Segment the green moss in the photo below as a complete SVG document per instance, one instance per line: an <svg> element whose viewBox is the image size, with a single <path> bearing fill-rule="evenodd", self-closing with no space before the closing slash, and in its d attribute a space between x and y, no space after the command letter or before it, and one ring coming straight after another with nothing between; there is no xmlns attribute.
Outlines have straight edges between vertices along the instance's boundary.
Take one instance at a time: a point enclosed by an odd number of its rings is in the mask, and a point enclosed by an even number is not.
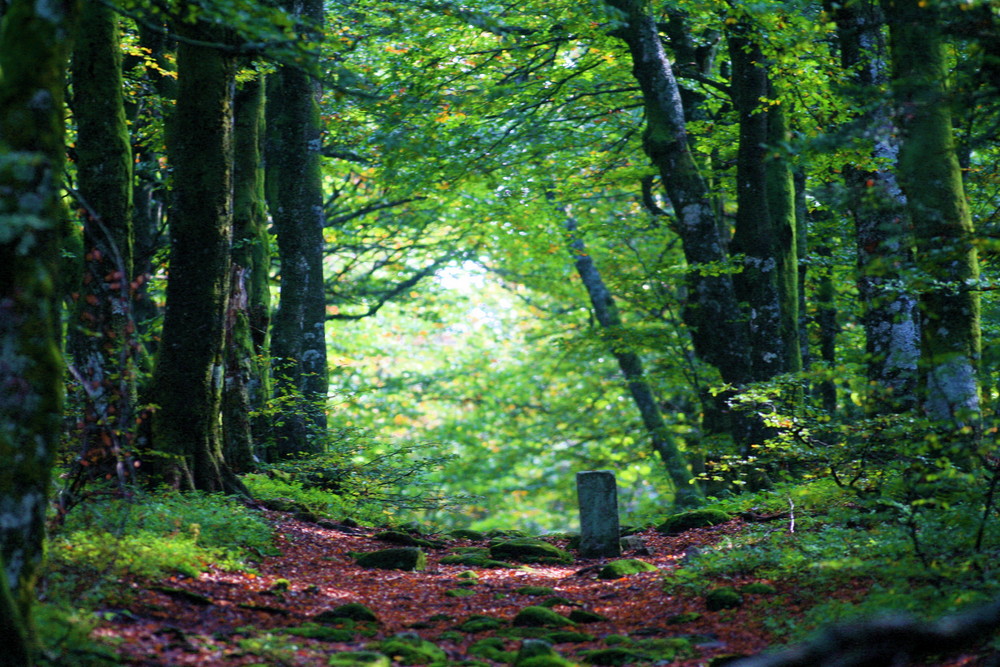
<svg viewBox="0 0 1000 667"><path fill-rule="evenodd" d="M425 569L427 564L426 554L418 547L398 547L366 553L357 557L356 561L359 566L368 568L416 571Z"/></svg>
<svg viewBox="0 0 1000 667"><path fill-rule="evenodd" d="M613 647L613 648L585 651L580 654L585 662L597 665L610 666L614 667L639 662L647 662L651 659L641 652L621 647Z"/></svg>
<svg viewBox="0 0 1000 667"><path fill-rule="evenodd" d="M552 588L541 586L526 586L515 589L515 593L523 595L534 596L552 595L554 591Z"/></svg>
<svg viewBox="0 0 1000 667"><path fill-rule="evenodd" d="M572 667L573 663L568 661L557 653L547 641L536 639L528 639L523 642L514 660L515 667Z"/></svg>
<svg viewBox="0 0 1000 667"><path fill-rule="evenodd" d="M754 582L744 585L739 588L739 593L750 595L772 595L778 592L777 590L773 585L761 582Z"/></svg>
<svg viewBox="0 0 1000 667"><path fill-rule="evenodd" d="M347 620L354 622L378 622L377 617L371 609L364 605L359 603L349 603L335 607L332 609L321 612L312 618L316 622L330 624L340 622Z"/></svg>
<svg viewBox="0 0 1000 667"><path fill-rule="evenodd" d="M518 612L512 622L514 626L523 627L562 627L575 625L575 623L568 618L557 613L545 607L537 606L528 606Z"/></svg>
<svg viewBox="0 0 1000 667"><path fill-rule="evenodd" d="M736 608L742 605L743 599L739 592L734 587L721 587L712 590L705 595L705 600L707 608L711 611L718 611L723 609Z"/></svg>
<svg viewBox="0 0 1000 667"><path fill-rule="evenodd" d="M455 554L443 557L440 562L442 565L462 565L470 567L491 568L514 568L518 567L508 562L495 560L486 555L482 555L478 553L467 553L465 554Z"/></svg>
<svg viewBox="0 0 1000 667"><path fill-rule="evenodd" d="M388 656L394 661L409 665L443 662L447 659L445 652L434 644L413 634L403 634L381 641L374 645L381 652Z"/></svg>
<svg viewBox="0 0 1000 667"><path fill-rule="evenodd" d="M455 598L472 596L476 594L476 591L465 588L460 588L458 589L450 589L445 592L445 596Z"/></svg>
<svg viewBox="0 0 1000 667"><path fill-rule="evenodd" d="M498 629L504 625L503 621L484 615L474 615L469 617L456 627L458 630L468 633L475 633Z"/></svg>
<svg viewBox="0 0 1000 667"><path fill-rule="evenodd" d="M720 510L710 509L703 509L699 510L693 510L672 515L657 527L658 532L668 534L677 534L689 529L711 526L723 523L731 519L730 515Z"/></svg>
<svg viewBox="0 0 1000 667"><path fill-rule="evenodd" d="M695 621L701 618L702 614L695 612L686 612L678 614L669 617L666 621L667 623L675 625L679 624L683 624Z"/></svg>
<svg viewBox="0 0 1000 667"><path fill-rule="evenodd" d="M499 542L490 547L490 556L495 559L506 559L519 562L532 563L559 564L571 564L574 560L571 554L547 542L532 538L517 538Z"/></svg>
<svg viewBox="0 0 1000 667"><path fill-rule="evenodd" d="M609 620L606 616L590 611L582 609L574 609L569 613L568 618L576 623L584 624L608 621Z"/></svg>
<svg viewBox="0 0 1000 667"><path fill-rule="evenodd" d="M510 651L505 651L505 640L498 638L493 637L480 640L472 644L467 651L468 655L484 658L493 662L508 663L512 663L515 658L515 653Z"/></svg>
<svg viewBox="0 0 1000 667"><path fill-rule="evenodd" d="M447 536L456 539L463 539L481 541L486 539L486 535L482 532L470 529L456 529L447 533Z"/></svg>
<svg viewBox="0 0 1000 667"><path fill-rule="evenodd" d="M553 596L547 598L539 603L539 606L551 608L558 606L573 606L578 604L566 598L559 596Z"/></svg>
<svg viewBox="0 0 1000 667"><path fill-rule="evenodd" d="M558 631L545 634L544 639L552 644L571 643L577 643L590 642L595 640L595 636L588 633L569 631Z"/></svg>
<svg viewBox="0 0 1000 667"><path fill-rule="evenodd" d="M316 623L305 623L299 626L281 629L280 633L324 641L337 642L346 642L350 641L354 638L355 634L352 630L331 627Z"/></svg>
<svg viewBox="0 0 1000 667"><path fill-rule="evenodd" d="M391 663L390 659L386 655L372 651L357 651L355 652L342 652L333 654L329 659L327 664L331 667L390 667Z"/></svg>
<svg viewBox="0 0 1000 667"><path fill-rule="evenodd" d="M637 559L624 559L611 562L605 565L598 574L598 578L603 580L616 579L633 574L644 572L657 571L658 568L647 562Z"/></svg>

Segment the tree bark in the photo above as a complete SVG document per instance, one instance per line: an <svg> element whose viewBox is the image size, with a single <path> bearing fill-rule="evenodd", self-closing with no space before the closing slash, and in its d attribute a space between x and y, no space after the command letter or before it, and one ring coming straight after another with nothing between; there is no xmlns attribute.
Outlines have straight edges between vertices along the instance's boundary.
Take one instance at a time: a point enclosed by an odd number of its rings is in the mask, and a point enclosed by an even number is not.
<svg viewBox="0 0 1000 667"><path fill-rule="evenodd" d="M0 558L7 591L1 593L14 633L4 651L10 664L17 664L18 654L31 653L30 613L36 576L42 560L46 509L52 469L61 430L63 387L63 363L60 351L60 297L56 290L60 252L60 226L65 214L59 197L64 159L63 87L76 10L74 3L39 3L27 0L13 0L6 11L0 31L0 462Z"/></svg>
<svg viewBox="0 0 1000 667"><path fill-rule="evenodd" d="M323 232L325 220L320 162L322 145L317 100L319 94L318 83L300 68L280 67L269 78L267 86L266 179L267 200L277 238L280 267L280 291L278 308L273 318L271 350L276 393L288 408L282 416L285 426L277 429L274 456L279 458L322 448L320 436L326 427L325 407L329 380L326 358L325 323L326 319L325 286L323 275ZM284 7L299 16L306 30L317 30L322 22L322 3L318 0L287 0Z"/></svg>
<svg viewBox="0 0 1000 667"><path fill-rule="evenodd" d="M905 199L892 169L868 170L849 166L843 171L854 221L857 248L858 290L865 309L862 320L866 335L867 376L874 389L871 410L877 413L909 410L917 406L918 361L920 354L919 311L916 297L903 283L906 273L913 270L912 237ZM866 98L879 94L888 82L888 64L877 55L884 51L882 32L884 19L875 1L840 4L831 9L836 19L843 69L855 72L855 82ZM859 95L862 125L872 140L871 154L877 161L895 163L899 148L886 105L871 106Z"/></svg>
<svg viewBox="0 0 1000 667"><path fill-rule="evenodd" d="M595 316L603 331L624 378L634 402L640 413L643 424L650 437L653 449L662 460L675 489L675 505L682 507L696 506L703 501L703 496L676 441L670 434L653 391L646 379L641 358L623 338L624 331L621 318L613 297L607 288L592 258L586 251L584 242L577 232L577 223L571 216L567 216L566 227L570 235L570 246L577 271L589 295Z"/></svg>
<svg viewBox="0 0 1000 667"><path fill-rule="evenodd" d="M75 374L82 385L83 423L81 462L86 467L77 469L72 485L78 489L88 478L130 474L132 468L123 464L132 443L136 387L134 361L138 347L132 315L133 246L132 209L132 155L123 99L122 64L117 15L96 1L83 4L71 68L74 91L73 108L77 134L75 143L78 192L82 201L84 266L68 331L68 345L74 360Z"/></svg>
<svg viewBox="0 0 1000 667"><path fill-rule="evenodd" d="M979 416L980 403L977 376L981 347L979 294L976 290L979 272L972 226L953 140L951 115L946 94L947 62L939 18L933 6L914 0L882 0L889 25L896 115L894 119L901 135L897 173L914 229L917 267L921 273L920 309L922 318L920 366L923 407L930 418L956 426L973 426Z"/></svg>
<svg viewBox="0 0 1000 667"><path fill-rule="evenodd" d="M170 218L170 264L164 323L153 378L153 397L158 406L153 417L153 445L166 458L157 466L169 483L177 488L233 492L242 491L223 460L220 421L222 387L224 317L228 296L232 225L232 100L235 68L232 57L213 49L182 42L178 48L178 98L175 112L171 155L174 166L174 200ZM191 30L216 42L226 39L218 29L199 31L196 25Z"/></svg>

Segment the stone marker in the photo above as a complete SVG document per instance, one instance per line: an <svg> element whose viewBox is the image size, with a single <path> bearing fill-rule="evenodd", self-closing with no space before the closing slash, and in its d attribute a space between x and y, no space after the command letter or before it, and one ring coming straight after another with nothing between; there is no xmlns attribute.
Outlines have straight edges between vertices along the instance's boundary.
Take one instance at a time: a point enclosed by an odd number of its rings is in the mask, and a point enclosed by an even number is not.
<svg viewBox="0 0 1000 667"><path fill-rule="evenodd" d="M603 557L617 557L621 554L616 482L612 471L587 471L577 473L577 487L581 529L580 554L584 558Z"/></svg>

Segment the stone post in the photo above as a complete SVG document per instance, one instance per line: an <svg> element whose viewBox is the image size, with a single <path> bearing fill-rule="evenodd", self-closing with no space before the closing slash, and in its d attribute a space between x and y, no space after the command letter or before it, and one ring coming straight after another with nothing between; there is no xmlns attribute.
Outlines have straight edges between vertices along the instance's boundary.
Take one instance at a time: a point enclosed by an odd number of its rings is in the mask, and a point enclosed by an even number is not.
<svg viewBox="0 0 1000 667"><path fill-rule="evenodd" d="M612 471L587 471L577 473L577 485L581 530L579 553L583 558L606 557L618 557L621 553L616 481Z"/></svg>

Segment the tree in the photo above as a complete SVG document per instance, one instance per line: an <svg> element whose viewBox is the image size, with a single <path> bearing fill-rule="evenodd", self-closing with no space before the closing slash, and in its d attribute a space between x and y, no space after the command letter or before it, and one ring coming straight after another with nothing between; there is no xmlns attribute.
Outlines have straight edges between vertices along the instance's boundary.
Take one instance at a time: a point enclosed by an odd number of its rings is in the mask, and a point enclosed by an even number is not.
<svg viewBox="0 0 1000 667"><path fill-rule="evenodd" d="M315 450L319 445L315 436L326 427L325 408L329 378L326 356L326 309L323 273L324 228L325 220L320 160L322 147L317 102L318 82L305 67L284 65L269 77L267 85L266 184L267 198L277 238L281 283L278 307L272 321L272 366L277 394L287 400L283 427L279 428L274 456L282 457ZM290 0L283 6L299 20L301 33L313 40L322 25L323 5L319 0Z"/></svg>
<svg viewBox="0 0 1000 667"><path fill-rule="evenodd" d="M64 160L63 89L76 7L71 3L41 4L24 0L13 0L6 9L0 29L0 379L0 457L4 462L0 475L0 602L7 642L2 660L5 665L30 665L30 614L35 580L42 558L46 507L52 467L60 436L63 388L60 346L60 295L56 291L63 209L59 198Z"/></svg>
<svg viewBox="0 0 1000 667"><path fill-rule="evenodd" d="M890 42L893 70L894 120L901 134L897 172L914 230L922 316L920 366L923 408L932 419L957 425L971 426L981 410L977 374L981 350L977 252L953 136L953 127L946 86L948 72L944 38L941 31L941 8L916 0L885 0L883 4L890 30Z"/></svg>
<svg viewBox="0 0 1000 667"><path fill-rule="evenodd" d="M157 473L176 488L234 492L242 490L223 459L220 421L223 373L224 318L229 294L232 225L232 101L235 67L234 56L216 47L181 41L178 47L178 98L173 120L171 154L174 166L173 201L170 218L170 263L166 310L153 379L153 394L156 405L152 427ZM185 28L183 35L210 42L226 44L227 30L199 23Z"/></svg>

